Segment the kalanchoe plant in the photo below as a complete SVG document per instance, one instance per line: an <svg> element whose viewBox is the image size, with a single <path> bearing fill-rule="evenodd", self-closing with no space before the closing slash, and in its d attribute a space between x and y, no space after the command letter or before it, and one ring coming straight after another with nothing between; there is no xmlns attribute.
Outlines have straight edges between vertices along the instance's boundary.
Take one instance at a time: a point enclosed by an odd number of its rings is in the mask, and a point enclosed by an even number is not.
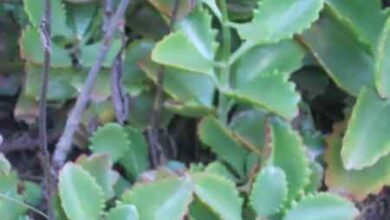
<svg viewBox="0 0 390 220"><path fill-rule="evenodd" d="M119 35L115 37L107 59L103 62L104 70L99 76L90 104L84 115L81 130L87 127L92 135L74 140L75 144L90 155L82 154L59 170L55 206L56 220L183 220L264 220L355 220L359 213L354 204L390 185L390 138L386 132L390 127L389 80L390 19L388 10L382 9L381 0L244 0L134 0L129 8L125 22L130 44L124 46ZM85 76L84 69L91 66L97 55L104 31L104 11L98 1L80 0L52 0L52 61L48 100L57 107L79 95ZM205 162L193 161L186 164L173 156L156 168L150 160L152 150L144 135L149 122L156 91L161 88L165 92L161 120L162 130L167 131L173 116L198 119L196 134L204 148L214 155ZM30 23L24 27L19 40L20 54L25 61L26 78L15 112L16 116L28 113L36 103L39 91L38 83L43 61L43 47L41 43L39 28L43 5L42 1L24 0L24 9ZM35 184L19 180L4 156L0 155L0 216L7 216L11 219L28 219L26 212L38 203L40 192ZM131 111L125 123L115 123L115 110L111 103L111 84L108 73L119 50L123 46L123 71L120 83L129 97ZM316 129L314 115L311 111L317 97L340 94L344 119L331 121L328 131L322 133ZM162 142L162 155L169 151ZM88 127L93 121L98 125Z"/></svg>

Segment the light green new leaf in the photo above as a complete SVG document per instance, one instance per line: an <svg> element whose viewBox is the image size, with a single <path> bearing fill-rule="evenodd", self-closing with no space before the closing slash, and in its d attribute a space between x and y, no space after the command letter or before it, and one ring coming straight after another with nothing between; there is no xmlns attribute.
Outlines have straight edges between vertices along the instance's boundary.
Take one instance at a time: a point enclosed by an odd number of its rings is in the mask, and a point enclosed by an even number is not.
<svg viewBox="0 0 390 220"><path fill-rule="evenodd" d="M263 168L258 175L252 187L252 191L250 195L250 203L252 207L256 212L257 216L265 218L272 215L277 213L282 206L287 197L288 190L287 186L288 186L286 175L283 170L277 167L272 166L268 166Z"/></svg>
<svg viewBox="0 0 390 220"><path fill-rule="evenodd" d="M357 96L362 87L374 85L374 68L372 55L370 53L370 49L353 37L354 33L349 27L330 13L325 13L323 18L309 30L304 33L302 41L308 48L324 69L340 88L352 95Z"/></svg>
<svg viewBox="0 0 390 220"><path fill-rule="evenodd" d="M376 86L381 97L385 98L389 98L390 96L390 58L389 60L390 54L390 18L389 18L386 23L381 36L379 42L375 56L375 80Z"/></svg>
<svg viewBox="0 0 390 220"><path fill-rule="evenodd" d="M361 92L355 105L351 116L346 134L343 140L343 146L341 153L344 166L348 171L352 169L359 170L373 165L381 158L389 154L390 152L390 139L387 133L390 128L390 118L387 116L390 115L390 104L387 100L382 100L373 89L365 88Z"/></svg>
<svg viewBox="0 0 390 220"><path fill-rule="evenodd" d="M288 196L287 203L303 194L305 188L309 182L310 174L309 162L304 149L303 142L297 131L294 131L288 123L278 119L274 119L271 126L272 136L272 145L273 149L272 158L272 164L277 167L281 168L285 173L287 178L288 186Z"/></svg>
<svg viewBox="0 0 390 220"><path fill-rule="evenodd" d="M122 199L125 204L134 204L139 213L139 220L158 220L162 219L177 220L182 220L192 199L193 183L189 178L182 178L170 177L172 178L161 179L151 183L136 185L132 190L125 193Z"/></svg>
<svg viewBox="0 0 390 220"><path fill-rule="evenodd" d="M276 44L264 45L260 45L253 48L246 52L234 65L235 70L232 75L233 79L233 84L237 87L244 85L254 79L258 76L262 74L273 72L277 71L286 75L290 75L294 71L298 69L302 66L302 61L305 54L302 48L295 41L289 40L287 41L283 41Z"/></svg>
<svg viewBox="0 0 390 220"><path fill-rule="evenodd" d="M62 206L67 216L71 220L82 220L80 219L96 220L100 219L104 206L104 193L102 189L91 175L86 171L79 166L71 163L67 163L62 169L59 174L59 193L61 201Z"/></svg>
<svg viewBox="0 0 390 220"><path fill-rule="evenodd" d="M37 29L31 26L27 26L23 31L21 35L20 42L20 49L21 57L26 60L32 62L36 64L43 64L44 58L44 51L41 38L39 33ZM68 53L65 49L60 47L53 43L51 49L52 53L51 54L51 67L72 67L72 62L70 57Z"/></svg>
<svg viewBox="0 0 390 220"><path fill-rule="evenodd" d="M66 14L65 7L62 0L52 0L51 7L52 17L51 21L52 27L52 35L54 36L58 35L69 36L69 29L66 23ZM42 18L44 13L44 1L40 0L24 0L23 3L25 11L29 18L32 25L36 28L40 28Z"/></svg>
<svg viewBox="0 0 390 220"><path fill-rule="evenodd" d="M92 154L89 158L84 155L80 156L77 160L76 163L79 165L93 177L95 178L96 182L100 185L104 192L106 200L113 198L114 194L114 190L113 187L119 176L119 174L112 170L112 162L110 158L110 155L106 154Z"/></svg>
<svg viewBox="0 0 390 220"><path fill-rule="evenodd" d="M242 176L245 172L245 161L248 153L246 149L234 138L232 133L229 129L225 127L213 117L205 117L200 123L198 129L198 133L201 140L204 144L210 147L213 152L215 152L218 157L225 161L229 164Z"/></svg>
<svg viewBox="0 0 390 220"><path fill-rule="evenodd" d="M11 164L8 160L4 155L3 153L0 153L0 175L6 175L10 174L11 170Z"/></svg>
<svg viewBox="0 0 390 220"><path fill-rule="evenodd" d="M239 193L236 188L233 182L229 181L225 178L218 175L215 175L203 173L192 174L192 177L195 183L195 194L199 200L207 206L223 220L241 220L242 206L242 200L239 196Z"/></svg>
<svg viewBox="0 0 390 220"><path fill-rule="evenodd" d="M338 193L344 196L355 200L362 201L370 194L376 194L380 192L384 186L390 184L390 154L380 159L372 166L358 170L346 170L343 165L340 153L342 145L342 139L347 127L346 123L343 122L334 126L332 134L327 139L327 146L325 156L325 160L327 164L327 167L325 175L325 181L326 185L330 191Z"/></svg>
<svg viewBox="0 0 390 220"><path fill-rule="evenodd" d="M358 210L354 206L354 204L348 201L334 195L323 193L317 193L319 194L309 195L304 198L299 202L290 210L287 213L283 220L345 220L354 220L358 215Z"/></svg>
<svg viewBox="0 0 390 220"><path fill-rule="evenodd" d="M95 153L108 153L111 157L111 158L114 163L121 159L130 148L131 143L125 129L118 124L114 123L108 123L103 126L97 129L92 136L90 140L92 144L88 147Z"/></svg>
<svg viewBox="0 0 390 220"><path fill-rule="evenodd" d="M311 24L319 17L319 13L324 5L324 0L262 0L259 5L259 7L255 12L253 20L250 23L235 25L241 38L253 44L260 44L275 43L283 39L292 38L294 34L300 33L304 30L310 27Z"/></svg>
<svg viewBox="0 0 390 220"><path fill-rule="evenodd" d="M106 218L108 220L139 220L139 216L135 206L131 205L121 205L119 206L114 208L110 210Z"/></svg>
<svg viewBox="0 0 390 220"><path fill-rule="evenodd" d="M297 116L298 112L298 104L300 100L300 96L295 90L295 84L288 81L287 76L277 72L271 73L265 73L258 76L251 81L234 89L232 93L227 95L232 96L239 101L249 103L255 106L261 107L269 111L286 119L290 120Z"/></svg>
<svg viewBox="0 0 390 220"><path fill-rule="evenodd" d="M215 42L216 32L212 29L211 24L212 18L208 11L199 7L187 17L176 25L176 31L167 36L156 45L152 52L152 60L158 63L194 72L213 75L213 64L215 53L217 46Z"/></svg>
<svg viewBox="0 0 390 220"><path fill-rule="evenodd" d="M356 37L375 48L381 31L386 19L386 14L382 10L382 0L369 0L371 1L363 0L346 1L344 0L326 0L327 5L329 5L332 11L340 18L346 21L356 32Z"/></svg>
<svg viewBox="0 0 390 220"><path fill-rule="evenodd" d="M131 142L129 149L119 161L119 162L125 169L127 174L129 178L135 179L143 172L147 170L149 167L148 150L148 146L144 136L139 130L129 126L125 128L125 132L126 131Z"/></svg>

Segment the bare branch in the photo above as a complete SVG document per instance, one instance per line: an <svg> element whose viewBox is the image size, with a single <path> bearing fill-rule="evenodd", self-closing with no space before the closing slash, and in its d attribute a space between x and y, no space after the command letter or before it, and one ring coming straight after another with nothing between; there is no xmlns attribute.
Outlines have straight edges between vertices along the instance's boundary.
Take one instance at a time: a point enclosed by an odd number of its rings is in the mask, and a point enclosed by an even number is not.
<svg viewBox="0 0 390 220"><path fill-rule="evenodd" d="M56 147L53 158L53 163L56 169L60 169L64 163L68 154L71 150L73 137L76 130L80 122L83 113L88 103L90 94L92 90L98 74L101 68L103 62L107 55L109 49L111 45L112 39L117 29L117 26L124 15L129 4L130 0L121 0L121 1L116 11L111 20L104 37L104 43L100 50L98 57L88 74L84 87L77 99L76 103L70 114L68 119L63 133Z"/></svg>
<svg viewBox="0 0 390 220"><path fill-rule="evenodd" d="M48 88L49 76L51 65L51 0L44 0L45 3L44 12L41 25L41 38L44 49L44 60L42 76L41 81L42 82L41 87L39 102L39 122L40 158L40 163L42 168L44 172L45 180L45 191L46 203L48 211L48 220L55 220L54 214L53 201L54 195L54 191L55 187L53 183L54 175L53 177L50 158L50 154L48 149L47 126L47 92Z"/></svg>
<svg viewBox="0 0 390 220"><path fill-rule="evenodd" d="M152 163L154 167L158 167L160 165L165 162L166 159L162 148L160 135L161 121L161 112L163 101L163 86L165 74L164 66L160 66L158 70L157 76L156 93L154 104L150 120L148 135L148 139L150 148ZM180 0L176 0L175 2L169 27L169 33L173 30L176 20L179 8L179 4Z"/></svg>

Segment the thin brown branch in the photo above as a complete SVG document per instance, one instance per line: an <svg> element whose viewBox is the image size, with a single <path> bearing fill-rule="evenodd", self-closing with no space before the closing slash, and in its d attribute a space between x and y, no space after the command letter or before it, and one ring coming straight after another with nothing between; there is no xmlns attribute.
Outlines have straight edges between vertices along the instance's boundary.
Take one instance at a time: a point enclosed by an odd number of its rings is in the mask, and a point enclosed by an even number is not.
<svg viewBox="0 0 390 220"><path fill-rule="evenodd" d="M55 219L54 214L53 202L55 185L54 187L53 183L53 179L51 163L50 158L50 154L48 149L47 126L47 95L49 76L51 65L51 0L45 0L44 14L42 19L41 30L41 38L44 48L44 60L42 76L41 81L42 82L41 87L39 102L39 124L40 154L40 164L43 169L45 178L45 193L46 200L48 219L53 220Z"/></svg>
<svg viewBox="0 0 390 220"><path fill-rule="evenodd" d="M157 167L166 161L166 157L163 150L162 146L160 142L161 138L160 139L161 119L161 113L163 101L163 86L165 75L165 70L164 66L160 66L157 73L156 94L153 109L151 114L148 135L148 139L150 147L150 152L153 167ZM169 32L172 31L176 22L179 6L180 0L176 0L175 2L169 27Z"/></svg>
<svg viewBox="0 0 390 220"><path fill-rule="evenodd" d="M124 15L129 4L129 0L121 0L121 1L115 13L112 17L104 37L104 43L99 52L98 57L88 74L85 84L80 94L77 99L76 103L70 114L68 119L63 133L56 147L53 157L53 164L57 170L61 168L65 161L67 156L71 149L72 145L73 137L76 130L79 125L81 118L89 100L89 97L92 90L98 74L101 68L103 62L106 57L111 45L112 40L117 29L117 26Z"/></svg>

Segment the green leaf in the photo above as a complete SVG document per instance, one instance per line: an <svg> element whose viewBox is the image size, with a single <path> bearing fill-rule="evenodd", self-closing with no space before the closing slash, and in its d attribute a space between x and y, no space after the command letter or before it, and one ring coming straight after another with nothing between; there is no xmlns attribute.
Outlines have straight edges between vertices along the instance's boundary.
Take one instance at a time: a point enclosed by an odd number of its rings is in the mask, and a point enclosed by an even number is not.
<svg viewBox="0 0 390 220"><path fill-rule="evenodd" d="M92 1L92 2L85 4L66 4L67 11L69 12L68 15L69 25L73 30L74 36L79 40L84 40L92 23L93 19L97 17L94 16L97 10L97 5L95 0L90 0Z"/></svg>
<svg viewBox="0 0 390 220"><path fill-rule="evenodd" d="M390 56L390 18L389 18L386 23L380 38L379 43L375 56L375 79L376 87L381 97L385 98L389 98L390 96L390 66L388 57Z"/></svg>
<svg viewBox="0 0 390 220"><path fill-rule="evenodd" d="M256 109L244 110L246 111L239 112L232 117L229 127L233 130L235 136L240 142L246 146L252 151L260 156L262 151L265 146L267 113L263 111Z"/></svg>
<svg viewBox="0 0 390 220"><path fill-rule="evenodd" d="M322 187L323 183L324 169L320 163L313 161L311 161L310 164L311 175L310 176L310 181L308 185L306 186L305 191L307 193L313 193L320 189Z"/></svg>
<svg viewBox="0 0 390 220"><path fill-rule="evenodd" d="M60 172L59 177L59 192L62 206L67 216L71 220L81 220L79 219L97 220L99 219L104 207L104 194L102 189L91 175L87 171L83 170L80 166L70 163L69 163L64 166Z"/></svg>
<svg viewBox="0 0 390 220"><path fill-rule="evenodd" d="M139 216L135 206L131 205L121 205L112 209L111 209L106 218L108 220L138 220L139 218Z"/></svg>
<svg viewBox="0 0 390 220"><path fill-rule="evenodd" d="M215 42L216 33L212 29L211 24L212 18L207 11L198 7L191 15L177 24L175 32L170 34L160 41L155 47L152 52L152 60L158 63L182 69L184 70L207 74L213 76L213 62L217 45Z"/></svg>
<svg viewBox="0 0 390 220"><path fill-rule="evenodd" d="M264 45L260 45L253 48L248 51L234 64L233 81L234 86L239 87L246 84L262 74L273 72L277 71L286 75L288 75L302 66L302 61L305 55L303 50L295 41L289 40L287 41L283 41L276 44Z"/></svg>
<svg viewBox="0 0 390 220"><path fill-rule="evenodd" d="M237 179L232 173L222 162L218 161L215 161L209 164L208 164L204 171L205 173L209 173L214 175L218 175L223 177L229 180L230 181L236 182L237 180Z"/></svg>
<svg viewBox="0 0 390 220"><path fill-rule="evenodd" d="M25 181L23 183L24 192L23 193L23 200L28 204L34 206L38 206L42 198L43 194L41 186L33 182Z"/></svg>
<svg viewBox="0 0 390 220"><path fill-rule="evenodd" d="M210 209L209 207L208 207L198 199L195 199L191 204L189 208L189 215L191 220L220 220Z"/></svg>
<svg viewBox="0 0 390 220"><path fill-rule="evenodd" d="M183 106L189 108L186 112L182 112L183 114L191 116L191 110L195 108L194 116L202 116L213 111L213 101L215 89L215 86L210 77L206 75L191 72L175 68L168 68L170 67L164 69L164 89L174 100L166 103L166 106L171 107ZM152 80L156 83L159 70L159 66L153 63L149 60L142 63L142 68Z"/></svg>
<svg viewBox="0 0 390 220"><path fill-rule="evenodd" d="M202 142L210 147L212 151L216 153L217 156L225 161L229 164L242 176L245 172L245 161L248 153L244 147L234 138L232 133L229 129L225 127L216 119L212 117L205 117L200 123L198 129L198 133L200 138Z"/></svg>
<svg viewBox="0 0 390 220"><path fill-rule="evenodd" d="M51 6L52 18L51 17L52 35L54 36L58 35L69 36L69 29L66 24L66 14L64 5L62 0L52 0ZM44 1L38 0L40 1L34 0L24 0L23 2L24 8L32 24L36 28L40 27L44 11Z"/></svg>
<svg viewBox="0 0 390 220"><path fill-rule="evenodd" d="M300 33L304 30L310 27L311 24L317 19L324 4L324 0L262 0L258 8L255 12L253 20L250 23L235 25L241 38L253 44L259 44L276 43L283 39L292 38L294 34Z"/></svg>
<svg viewBox="0 0 390 220"><path fill-rule="evenodd" d="M220 176L202 173L194 174L193 173L192 177L195 183L195 194L200 201L206 205L223 220L241 220L242 206L242 200L239 196L239 193L235 187L234 183Z"/></svg>
<svg viewBox="0 0 390 220"><path fill-rule="evenodd" d="M330 194L322 193L317 193L319 194L309 195L304 198L299 202L290 210L287 213L283 220L340 220L354 220L358 215L358 211L352 203L339 197Z"/></svg>
<svg viewBox="0 0 390 220"><path fill-rule="evenodd" d="M90 139L91 145L88 147L95 153L107 153L110 155L113 162L114 163L121 159L124 155L130 148L131 143L125 130L125 129L118 124L114 123L108 123L96 130Z"/></svg>
<svg viewBox="0 0 390 220"><path fill-rule="evenodd" d="M272 146L273 150L272 157L272 164L277 167L281 168L285 173L287 178L288 186L288 196L287 203L303 194L304 189L309 182L310 172L309 166L309 162L304 150L303 143L298 133L299 132L294 131L289 124L278 119L274 119L271 126L272 136Z"/></svg>
<svg viewBox="0 0 390 220"><path fill-rule="evenodd" d="M295 90L295 85L287 80L287 76L276 72L270 73L265 73L258 76L251 81L234 89L234 91L229 95L233 97L239 101L249 103L255 106L263 108L273 113L289 120L293 119L298 113L298 103L300 100L300 96Z"/></svg>
<svg viewBox="0 0 390 220"><path fill-rule="evenodd" d="M287 186L288 186L286 175L283 170L277 167L272 166L268 166L263 168L258 175L252 187L252 191L250 195L250 203L253 208L256 212L258 217L265 217L270 216L277 213L282 206L284 202L287 198L288 190Z"/></svg>
<svg viewBox="0 0 390 220"><path fill-rule="evenodd" d="M324 69L339 87L354 96L358 95L361 88L365 86L370 86L374 84L374 71L373 59L367 46L363 44L356 39L352 37L354 34L350 28L339 20L329 13L325 13L323 18L310 29L303 34L303 42L308 48Z"/></svg>
<svg viewBox="0 0 390 220"><path fill-rule="evenodd" d="M375 46L379 38L380 33L385 22L386 14L382 10L382 4L381 0L373 0L369 1L363 0L354 0L352 7L350 2L342 0L326 0L327 3L337 16L347 22L356 32L356 37L375 48Z"/></svg>
<svg viewBox="0 0 390 220"><path fill-rule="evenodd" d="M111 169L112 165L112 162L110 158L110 155L106 154L92 154L89 158L84 155L80 156L77 160L76 163L79 165L93 177L94 177L96 181L104 191L106 200L113 198L115 196L113 186L117 180L119 176L119 174Z"/></svg>
<svg viewBox="0 0 390 220"><path fill-rule="evenodd" d="M21 57L26 60L33 63L38 64L43 64L44 56L44 52L43 47L39 33L37 29L28 25L23 31L21 35L20 42L20 49ZM72 67L72 62L70 57L67 51L53 43L51 49L52 53L51 60L51 67Z"/></svg>
<svg viewBox="0 0 390 220"><path fill-rule="evenodd" d="M189 178L179 178L173 177L163 179L147 184L136 185L132 190L124 194L123 198L123 202L127 204L131 204L135 205L139 213L139 220L157 220L162 219L177 220L181 220L185 214L192 199L193 184Z"/></svg>
<svg viewBox="0 0 390 220"><path fill-rule="evenodd" d="M136 179L141 173L145 171L149 168L148 147L146 140L142 133L138 130L132 127L128 126L125 129L131 142L129 149L119 161L120 164L125 168L127 175L133 179Z"/></svg>
<svg viewBox="0 0 390 220"><path fill-rule="evenodd" d="M176 0L149 0L150 3L165 15L168 16L172 17L172 14L174 10ZM184 17L185 17L190 13L194 6L194 3L190 0L180 0L178 3L177 19L180 20Z"/></svg>
<svg viewBox="0 0 390 220"><path fill-rule="evenodd" d="M103 47L104 43L105 42L101 41L90 45L82 45L80 48L81 52L80 63L85 66L88 67L92 66L95 62L96 61L99 54L100 49ZM103 64L104 67L111 67L112 64L114 59L119 51L121 47L121 41L118 39L114 39L111 44L110 48L104 61Z"/></svg>
<svg viewBox="0 0 390 220"><path fill-rule="evenodd" d="M390 122L387 116L390 114L390 103L380 98L373 89L362 89L357 101L353 109L352 115L350 119L347 131L343 141L343 146L341 153L344 166L347 170L353 169L357 170L374 165L380 158L389 154L390 152L390 139L386 132L390 127Z"/></svg>
<svg viewBox="0 0 390 220"><path fill-rule="evenodd" d="M137 95L141 92L148 89L149 85L149 80L148 78L141 68L141 64L144 59L148 57L155 44L153 41L144 39L142 40L136 40L131 43L126 51L125 59L123 64L126 71L123 71L122 76L122 82L124 87L130 95Z"/></svg>
<svg viewBox="0 0 390 220"><path fill-rule="evenodd" d="M77 73L73 69L69 68L51 68L49 76L50 79L48 85L48 89L47 100L52 101L65 101L70 99L76 97L78 93L71 83ZM25 64L26 75L25 82L24 90L25 88L25 95L29 96L35 100L39 100L39 98L41 87L41 81L43 69L42 65L36 65L29 62Z"/></svg>
<svg viewBox="0 0 390 220"><path fill-rule="evenodd" d="M342 145L342 139L347 127L347 123L339 123L334 126L332 134L327 139L327 146L325 154L325 159L327 166L325 177L325 182L330 191L334 192L355 200L363 200L370 194L376 194L380 192L384 186L390 184L390 155L385 156L372 166L358 170L346 170L343 165L340 153Z"/></svg>
<svg viewBox="0 0 390 220"><path fill-rule="evenodd" d="M222 20L222 14L218 7L216 3L216 0L201 0L203 3L207 5L214 14L219 20Z"/></svg>

